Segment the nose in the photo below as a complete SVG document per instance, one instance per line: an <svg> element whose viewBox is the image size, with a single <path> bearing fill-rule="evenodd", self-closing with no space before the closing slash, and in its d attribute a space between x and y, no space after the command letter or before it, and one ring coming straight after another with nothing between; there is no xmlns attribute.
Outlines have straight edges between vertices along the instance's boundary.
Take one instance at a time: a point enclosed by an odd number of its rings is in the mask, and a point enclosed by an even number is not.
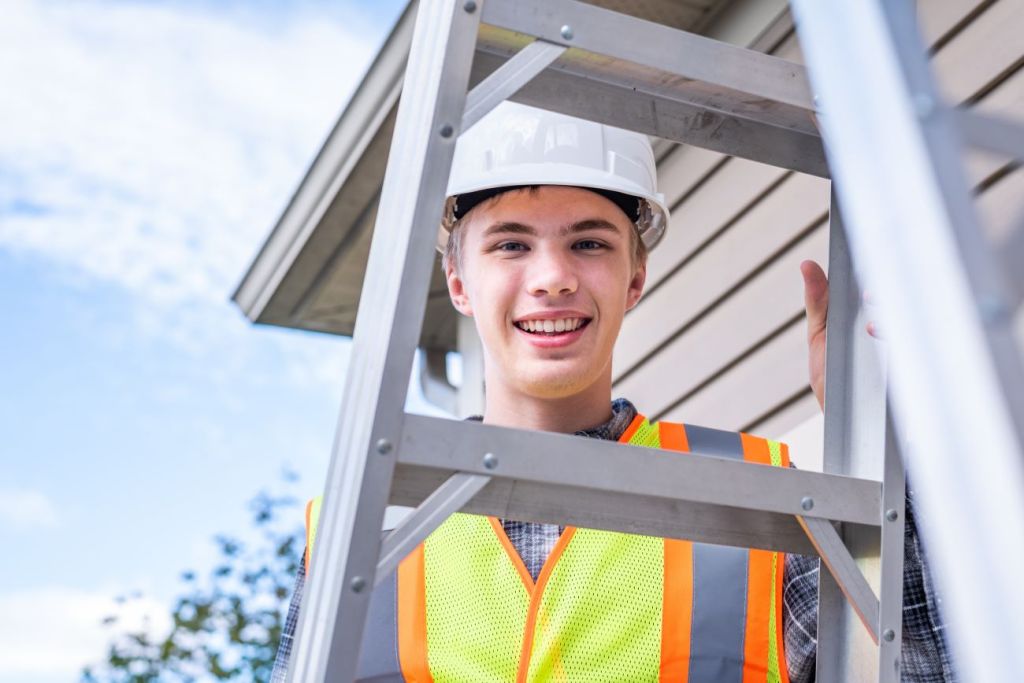
<svg viewBox="0 0 1024 683"><path fill-rule="evenodd" d="M559 248L542 248L536 250L530 266L530 273L527 281L530 294L535 295L566 295L574 293L578 287L578 279L571 253Z"/></svg>

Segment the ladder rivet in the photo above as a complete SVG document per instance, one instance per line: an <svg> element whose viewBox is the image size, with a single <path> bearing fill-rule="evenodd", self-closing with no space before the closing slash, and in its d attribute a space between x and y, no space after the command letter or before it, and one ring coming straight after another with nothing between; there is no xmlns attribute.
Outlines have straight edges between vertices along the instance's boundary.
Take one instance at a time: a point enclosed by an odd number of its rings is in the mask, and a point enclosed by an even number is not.
<svg viewBox="0 0 1024 683"><path fill-rule="evenodd" d="M366 582L364 578L360 576L356 576L351 580L350 584L351 590L355 593L361 593L364 589L366 585Z"/></svg>
<svg viewBox="0 0 1024 683"><path fill-rule="evenodd" d="M442 137L446 139L452 137L454 131L453 127L449 124L443 124L439 132Z"/></svg>
<svg viewBox="0 0 1024 683"><path fill-rule="evenodd" d="M390 441L384 438L382 438L377 441L376 445L376 449L379 454L384 455L390 453L392 449L392 445Z"/></svg>
<svg viewBox="0 0 1024 683"><path fill-rule="evenodd" d="M495 469L498 465L498 458L492 453L486 453L483 458L483 464L485 468L491 470Z"/></svg>
<svg viewBox="0 0 1024 683"><path fill-rule="evenodd" d="M886 629L883 633L883 639L887 642L893 642L895 638L895 633L893 629Z"/></svg>
<svg viewBox="0 0 1024 683"><path fill-rule="evenodd" d="M810 497L803 497L800 504L802 509L806 511L812 510L814 506L814 500Z"/></svg>
<svg viewBox="0 0 1024 683"><path fill-rule="evenodd" d="M464 5L465 12L469 13L473 13L477 8L477 3L473 0L467 0Z"/></svg>
<svg viewBox="0 0 1024 683"><path fill-rule="evenodd" d="M898 517L898 512L894 509L890 509L886 511L886 519L891 522L897 521Z"/></svg>
<svg viewBox="0 0 1024 683"><path fill-rule="evenodd" d="M567 25L562 25L560 32L561 37L566 40L572 40L574 36L571 26Z"/></svg>

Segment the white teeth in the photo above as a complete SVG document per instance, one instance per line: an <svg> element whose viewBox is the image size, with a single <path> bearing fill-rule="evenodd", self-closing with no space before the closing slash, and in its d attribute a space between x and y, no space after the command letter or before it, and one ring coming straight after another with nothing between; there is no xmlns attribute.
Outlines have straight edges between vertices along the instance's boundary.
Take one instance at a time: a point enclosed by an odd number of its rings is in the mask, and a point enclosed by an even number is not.
<svg viewBox="0 0 1024 683"><path fill-rule="evenodd" d="M557 333L573 331L579 328L583 323L583 319L579 318L568 318L556 320L530 320L517 322L516 325L522 329L529 332Z"/></svg>

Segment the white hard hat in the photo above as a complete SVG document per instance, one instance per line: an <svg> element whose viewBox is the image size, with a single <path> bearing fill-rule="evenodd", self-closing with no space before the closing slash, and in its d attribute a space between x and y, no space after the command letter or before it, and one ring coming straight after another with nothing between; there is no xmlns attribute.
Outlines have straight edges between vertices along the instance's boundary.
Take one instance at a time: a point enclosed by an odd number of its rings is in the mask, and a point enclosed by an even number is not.
<svg viewBox="0 0 1024 683"><path fill-rule="evenodd" d="M444 214L438 236L438 249L443 251L453 224L480 202L509 189L540 185L574 186L594 190L615 202L634 222L645 245L651 249L660 240L668 221L669 212L662 194L656 192L656 163L649 139L643 134L507 101L496 107L459 138L455 149Z"/></svg>

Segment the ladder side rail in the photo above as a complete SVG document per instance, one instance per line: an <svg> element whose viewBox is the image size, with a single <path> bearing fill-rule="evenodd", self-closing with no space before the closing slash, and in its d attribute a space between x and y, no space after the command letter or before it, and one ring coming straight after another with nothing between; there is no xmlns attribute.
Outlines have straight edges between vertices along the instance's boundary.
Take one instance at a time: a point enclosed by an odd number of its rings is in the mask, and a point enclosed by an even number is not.
<svg viewBox="0 0 1024 683"><path fill-rule="evenodd" d="M886 414L886 437L883 488L883 519L881 533L880 605L879 630L881 634L879 661L879 683L900 683L901 671L905 532L906 481L901 446L891 409Z"/></svg>
<svg viewBox="0 0 1024 683"><path fill-rule="evenodd" d="M977 225L962 166L962 151L951 114L939 105L922 44L915 32L911 3L850 1L836 3L796 0L793 5L811 77L824 103L821 121L831 164L848 218L851 251L863 280L881 299L879 315L891 357L892 399L920 509L921 527L937 584L944 595L950 645L965 680L1001 680L1023 668L1024 600L1016 573L1024 558L1024 470L1018 408L1024 383L1015 344L1011 355L999 309L998 284ZM994 296L995 317L982 304L985 296Z"/></svg>
<svg viewBox="0 0 1024 683"><path fill-rule="evenodd" d="M453 0L421 0L372 245L358 314L351 359L326 486L322 517L311 568L309 589L304 596L289 681L353 681L381 542L380 534L401 431L410 373L425 310L436 234L458 128L464 111L466 91L480 14Z"/></svg>
<svg viewBox="0 0 1024 683"><path fill-rule="evenodd" d="M833 187L829 218L829 302L827 328L824 421L824 471L830 474L883 477L884 429L886 405L886 390L881 349L867 332L860 287L853 270L841 210ZM819 575L819 594L816 679L825 683L836 681L864 682L877 680L877 649L829 571L822 565ZM878 590L879 533L874 529L844 525L840 535L873 589ZM881 523L881 502L872 511L877 525ZM881 603L878 610L885 610L887 606Z"/></svg>
<svg viewBox="0 0 1024 683"><path fill-rule="evenodd" d="M1024 162L1024 124L999 117L995 117L971 110L953 109L954 114L967 144L995 153L1006 155L1017 162ZM1018 214L1013 223L1012 231L993 247L1001 266L1006 282L1005 300L1000 305L997 301L995 313L1000 313L999 308L1005 308L1007 314L1018 309L1024 300L1024 214L1018 207Z"/></svg>
<svg viewBox="0 0 1024 683"><path fill-rule="evenodd" d="M478 423L407 414L398 458L401 464L488 475L498 479L512 479L574 486L580 488L651 496L795 515L807 514L807 499L812 501L815 516L871 526L877 530L880 523L881 485L879 481L770 466L692 452L684 457L675 452L559 434L528 431Z"/></svg>
<svg viewBox="0 0 1024 683"><path fill-rule="evenodd" d="M892 44L904 77L912 90L912 100L927 154L935 171L933 176L942 210L947 217L964 280L963 293L973 299L975 315L970 316L998 371L993 375L999 391L991 395L1001 397L1016 437L1015 442L1019 492L1024 494L1024 360L1016 339L1010 303L1013 299L1013 288L979 222L964 169L965 145L961 122L977 119L1004 137L1000 151L1019 161L1024 155L1024 131L1020 126L976 112L968 112L966 117L957 114L957 110L944 104L934 82L913 9L903 3L880 2L883 16L893 37Z"/></svg>

